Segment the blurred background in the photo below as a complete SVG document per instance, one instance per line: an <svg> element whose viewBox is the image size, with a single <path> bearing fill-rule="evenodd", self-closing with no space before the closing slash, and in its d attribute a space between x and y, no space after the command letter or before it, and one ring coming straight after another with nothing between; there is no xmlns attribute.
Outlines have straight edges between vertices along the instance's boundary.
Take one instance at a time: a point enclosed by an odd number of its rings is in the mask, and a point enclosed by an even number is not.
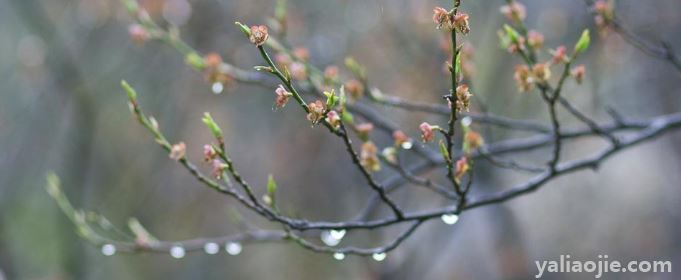
<svg viewBox="0 0 681 280"><path fill-rule="evenodd" d="M537 192L503 204L468 211L454 227L435 220L427 223L382 262L350 256L340 263L329 256L311 253L293 244L247 244L240 256L191 254L180 260L156 254L102 256L99 249L78 238L72 225L44 190L46 172L53 169L62 179L64 190L76 207L99 212L123 228L129 217L136 217L156 236L167 241L238 233L242 228L229 218L238 213L257 227L277 229L229 200L201 186L155 144L150 136L131 117L118 83L124 78L138 90L140 102L148 114L155 116L172 142L185 141L191 158L200 159L202 146L211 139L199 120L205 110L212 113L227 135L228 148L242 175L262 193L269 172L277 177L283 211L314 220L343 220L353 218L371 193L351 164L339 140L320 128L311 129L296 106L272 112L273 89L240 84L220 95L213 94L200 73L193 72L172 48L156 41L139 46L129 40L128 26L132 21L117 0L0 0L0 279L500 279L528 279L537 273L533 260L558 259L560 254L569 254L575 259L591 260L604 253L617 260L671 260L675 267L681 264L681 133L675 131L610 158L597 172L585 171L555 180ZM448 78L442 71L441 33L433 28L431 8L449 4L433 0L289 0L289 42L310 49L312 62L319 67L341 63L350 54L367 67L373 85L411 100L439 102L447 90ZM642 118L680 111L681 80L672 67L650 58L613 35L593 38L592 48L580 59L588 68L584 85L568 84L564 95L597 120L609 120L603 108L608 105L628 116ZM154 19L179 25L182 38L201 52L219 52L226 61L244 68L262 64L255 49L232 24L237 20L250 24L262 23L274 13L274 0L142 0ZM520 62L500 48L496 33L504 21L499 12L500 1L464 1L463 9L471 15L472 34L465 38L474 47L473 106L506 116L549 121L538 96L517 93L512 77L513 65ZM545 34L548 47L573 44L583 29L595 27L584 3L576 0L523 1L528 8L527 25ZM627 25L644 38L654 41L665 39L681 51L681 3L677 0L642 1L618 0L617 12ZM475 192L501 191L529 177L479 164ZM416 139L419 122L444 123L444 118L378 106L379 110ZM425 209L445 205L446 201L414 187L396 193L395 200L409 210ZM395 229L352 232L342 244L377 245L395 236ZM565 159L576 158L599 149L605 142L594 139L582 139L568 144ZM488 142L528 135L522 132L480 128ZM679 279L677 273L607 275L616 278L645 279ZM512 157L526 164L544 164L548 149ZM547 279L581 279L592 274L549 274ZM390 138L376 131L379 146L387 144ZM568 128L581 125L561 112ZM441 179L442 169L430 175Z"/></svg>

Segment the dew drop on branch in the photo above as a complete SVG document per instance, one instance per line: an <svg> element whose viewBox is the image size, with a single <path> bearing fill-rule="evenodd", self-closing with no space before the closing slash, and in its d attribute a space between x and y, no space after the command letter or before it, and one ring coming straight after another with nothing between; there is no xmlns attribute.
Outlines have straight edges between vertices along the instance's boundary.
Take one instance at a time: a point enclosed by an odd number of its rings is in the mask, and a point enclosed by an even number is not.
<svg viewBox="0 0 681 280"><path fill-rule="evenodd" d="M180 246L174 246L170 248L170 253L173 258L180 259L184 257L186 253L184 248Z"/></svg>
<svg viewBox="0 0 681 280"><path fill-rule="evenodd" d="M341 234L337 233L335 235L330 232L332 231L322 231L320 238L324 244L325 244L332 247L338 245L342 239L342 235L341 238L335 238Z"/></svg>
<svg viewBox="0 0 681 280"><path fill-rule="evenodd" d="M211 242L204 244L204 251L208 254L213 255L218 253L220 249L220 247L217 243Z"/></svg>
<svg viewBox="0 0 681 280"><path fill-rule="evenodd" d="M228 254L233 255L237 255L241 253L242 249L242 245L239 243L234 242L230 242L225 245L225 249Z"/></svg>
<svg viewBox="0 0 681 280"><path fill-rule="evenodd" d="M406 150L410 150L413 146L413 143L411 141L407 141L403 143L402 143L401 147Z"/></svg>
<svg viewBox="0 0 681 280"><path fill-rule="evenodd" d="M112 244L106 244L102 246L101 251L103 255L107 256L111 256L115 254L116 252L116 247Z"/></svg>
<svg viewBox="0 0 681 280"><path fill-rule="evenodd" d="M454 214L445 214L441 216L442 221L446 224L448 225L452 225L458 222L459 218L458 215Z"/></svg>
<svg viewBox="0 0 681 280"><path fill-rule="evenodd" d="M224 85L223 84L219 82L216 82L212 84L211 89L214 94L218 94L222 93L224 89Z"/></svg>
<svg viewBox="0 0 681 280"><path fill-rule="evenodd" d="M340 240L345 236L346 232L346 230L342 229L340 230L331 230L330 232L330 236L333 238Z"/></svg>
<svg viewBox="0 0 681 280"><path fill-rule="evenodd" d="M385 252L382 252L378 253L374 253L372 256L372 258L376 261L380 262L384 260L386 257L387 256Z"/></svg>
<svg viewBox="0 0 681 280"><path fill-rule="evenodd" d="M343 253L337 252L333 254L334 259L339 260L339 261L344 259L345 258L345 254Z"/></svg>

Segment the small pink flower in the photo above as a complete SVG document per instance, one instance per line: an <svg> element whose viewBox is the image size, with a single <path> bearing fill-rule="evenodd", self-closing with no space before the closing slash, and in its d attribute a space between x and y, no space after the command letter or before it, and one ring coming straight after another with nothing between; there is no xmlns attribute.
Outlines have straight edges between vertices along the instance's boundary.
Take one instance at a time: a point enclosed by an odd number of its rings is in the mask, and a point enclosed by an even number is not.
<svg viewBox="0 0 681 280"><path fill-rule="evenodd" d="M467 161L467 157L463 157L457 161L456 164L455 178L458 182L470 169L470 167Z"/></svg>
<svg viewBox="0 0 681 280"><path fill-rule="evenodd" d="M332 127L337 128L340 126L340 122L341 120L340 116L336 111L332 110L327 113L327 117L326 119L327 121Z"/></svg>
<svg viewBox="0 0 681 280"><path fill-rule="evenodd" d="M470 31L469 19L469 15L465 13L457 13L453 18L454 27L459 30L460 33L464 34L464 35L469 33Z"/></svg>
<svg viewBox="0 0 681 280"><path fill-rule="evenodd" d="M514 72L514 79L520 92L527 92L533 89L534 85L529 68L525 65L516 65Z"/></svg>
<svg viewBox="0 0 681 280"><path fill-rule="evenodd" d="M368 141L370 132L373 130L374 126L372 123L362 123L355 126L355 130L357 133L359 138L363 140L364 141Z"/></svg>
<svg viewBox="0 0 681 280"><path fill-rule="evenodd" d="M275 91L276 96L275 101L275 106L278 108L283 108L286 104L292 95L293 94L287 91L286 90L283 85L279 85Z"/></svg>
<svg viewBox="0 0 681 280"><path fill-rule="evenodd" d="M567 48L564 46L559 46L553 51L552 56L553 54L552 62L553 64L557 64L562 63L567 61Z"/></svg>
<svg viewBox="0 0 681 280"><path fill-rule="evenodd" d="M528 32L527 45L536 50L540 49L543 45L544 41L544 35L534 30L532 30Z"/></svg>
<svg viewBox="0 0 681 280"><path fill-rule="evenodd" d="M360 164L370 171L375 172L380 170L380 163L377 154L378 150L374 143L370 141L362 143L360 154Z"/></svg>
<svg viewBox="0 0 681 280"><path fill-rule="evenodd" d="M526 10L524 5L515 1L511 3L512 4L502 6L500 10L502 14L504 14L508 20L517 22L522 21L526 18Z"/></svg>
<svg viewBox="0 0 681 280"><path fill-rule="evenodd" d="M447 10L441 7L435 7L433 10L433 20L437 25L437 29L442 29L440 28L444 27L449 29L452 28L452 20L451 16Z"/></svg>
<svg viewBox="0 0 681 280"><path fill-rule="evenodd" d="M203 148L204 161L206 162L210 162L217 157L217 152L213 147L213 146L206 144Z"/></svg>
<svg viewBox="0 0 681 280"><path fill-rule="evenodd" d="M212 163L212 174L217 180L222 179L224 173L228 168L229 166L225 163L218 159L214 159Z"/></svg>
<svg viewBox="0 0 681 280"><path fill-rule="evenodd" d="M293 78L293 79L301 81L307 79L307 71L306 66L302 63L298 62L294 62L290 64L290 72Z"/></svg>
<svg viewBox="0 0 681 280"><path fill-rule="evenodd" d="M251 32L250 38L251 43L255 44L257 46L262 46L266 41L269 38L268 29L266 26L262 25L258 26L251 26L250 30Z"/></svg>
<svg viewBox="0 0 681 280"><path fill-rule="evenodd" d="M339 70L337 66L333 65L329 65L331 66L327 66L324 71L324 75L325 81L329 82L334 81L338 78L338 74Z"/></svg>
<svg viewBox="0 0 681 280"><path fill-rule="evenodd" d="M403 131L399 130L395 130L392 135L394 142L395 146L401 147L404 143L410 142L411 140Z"/></svg>
<svg viewBox="0 0 681 280"><path fill-rule="evenodd" d="M433 128L435 128L429 124L425 122L423 122L419 127L421 134L422 141L425 143L432 141L434 137L434 132Z"/></svg>
<svg viewBox="0 0 681 280"><path fill-rule="evenodd" d="M547 81L551 76L550 66L549 63L538 63L533 66L532 70L534 77L540 81Z"/></svg>
<svg viewBox="0 0 681 280"><path fill-rule="evenodd" d="M304 61L308 61L310 57L310 54L308 49L303 47L298 47L293 50L293 55L299 60Z"/></svg>
<svg viewBox="0 0 681 280"><path fill-rule="evenodd" d="M307 115L307 119L310 121L314 124L318 123L324 116L325 109L326 109L324 104L321 100L317 100L308 104L309 112Z"/></svg>
<svg viewBox="0 0 681 280"><path fill-rule="evenodd" d="M585 66L583 65L578 65L571 70L571 76L574 77L577 83L580 84L582 83L584 75L585 75Z"/></svg>
<svg viewBox="0 0 681 280"><path fill-rule="evenodd" d="M141 25L137 24L133 24L129 26L128 31L131 38L133 42L140 45L144 44L148 39L149 38L149 34Z"/></svg>
<svg viewBox="0 0 681 280"><path fill-rule="evenodd" d="M355 79L352 79L345 82L344 86L345 90L349 95L351 99L351 100L355 101L361 99L364 93L364 85L359 81Z"/></svg>
<svg viewBox="0 0 681 280"><path fill-rule="evenodd" d="M170 158L176 160L180 160L185 157L186 151L186 146L184 142L179 142L179 143L172 145L171 148L169 155Z"/></svg>
<svg viewBox="0 0 681 280"><path fill-rule="evenodd" d="M473 95L470 93L468 85L464 84L461 85L456 88L456 89L455 93L457 98L456 103L456 108L457 112L469 111L470 99Z"/></svg>

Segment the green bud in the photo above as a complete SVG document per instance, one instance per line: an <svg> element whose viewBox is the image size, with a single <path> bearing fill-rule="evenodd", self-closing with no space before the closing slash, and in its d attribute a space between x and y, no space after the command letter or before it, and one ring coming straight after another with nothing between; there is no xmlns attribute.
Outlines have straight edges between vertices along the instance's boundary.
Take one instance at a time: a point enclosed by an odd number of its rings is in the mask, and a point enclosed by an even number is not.
<svg viewBox="0 0 681 280"><path fill-rule="evenodd" d="M130 101L135 101L137 96L137 94L135 90L124 80L122 80L121 83L121 87L123 88L127 95Z"/></svg>
<svg viewBox="0 0 681 280"><path fill-rule="evenodd" d="M208 112L205 112L202 120L206 126L210 129L215 138L220 139L222 138L222 132L220 128L216 123L212 117Z"/></svg>
<svg viewBox="0 0 681 280"><path fill-rule="evenodd" d="M585 29L582 34L580 38L576 44L574 49L575 55L583 52L589 47L590 43L590 34L588 29Z"/></svg>
<svg viewBox="0 0 681 280"><path fill-rule="evenodd" d="M235 22L236 26L237 25L247 38L250 38L251 34L250 28L247 26L239 22Z"/></svg>
<svg viewBox="0 0 681 280"><path fill-rule="evenodd" d="M460 47L458 51L457 49L457 54L455 62L454 72L456 77L458 77L461 73L461 52Z"/></svg>
<svg viewBox="0 0 681 280"><path fill-rule="evenodd" d="M190 66L199 71L203 70L205 68L205 64L203 58L195 52L191 52L187 54L185 58L185 62Z"/></svg>
<svg viewBox="0 0 681 280"><path fill-rule="evenodd" d="M270 197L274 197L275 192L276 194L277 186L275 179L274 181L273 175L270 174L268 177L267 190L267 192Z"/></svg>
<svg viewBox="0 0 681 280"><path fill-rule="evenodd" d="M440 152L443 157L447 162L451 162L451 159L445 143L443 140L440 140L439 142L439 146Z"/></svg>
<svg viewBox="0 0 681 280"><path fill-rule="evenodd" d="M339 99L339 97L335 95L335 92L333 88L329 93L329 91L325 91L323 94L327 97L326 103L326 107L329 109L334 108L337 103Z"/></svg>
<svg viewBox="0 0 681 280"><path fill-rule="evenodd" d="M136 0L122 0L122 2L126 9L130 14L136 14L138 11L139 10L139 6Z"/></svg>
<svg viewBox="0 0 681 280"><path fill-rule="evenodd" d="M342 115L341 113L341 118L343 122L348 124L352 124L354 121L353 115L346 110L343 110Z"/></svg>
<svg viewBox="0 0 681 280"><path fill-rule="evenodd" d="M503 25L505 32L506 30L506 35L509 41L514 44L519 42L520 35L519 34L514 28L506 24Z"/></svg>
<svg viewBox="0 0 681 280"><path fill-rule="evenodd" d="M354 58L350 57L346 57L345 60L345 64L348 69L356 76L362 79L366 79L366 69L357 62Z"/></svg>

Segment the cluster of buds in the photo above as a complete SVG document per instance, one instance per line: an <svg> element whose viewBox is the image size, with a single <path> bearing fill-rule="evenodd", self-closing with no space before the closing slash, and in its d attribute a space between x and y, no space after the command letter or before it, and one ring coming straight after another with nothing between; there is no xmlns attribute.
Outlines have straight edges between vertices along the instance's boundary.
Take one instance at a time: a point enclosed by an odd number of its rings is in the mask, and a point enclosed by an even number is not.
<svg viewBox="0 0 681 280"><path fill-rule="evenodd" d="M275 101L275 108L283 108L293 94L289 92L285 89L283 85L279 85L275 91L275 96L276 94Z"/></svg>
<svg viewBox="0 0 681 280"><path fill-rule="evenodd" d="M570 71L570 75L575 79L578 84L580 84L584 81L583 80L585 73L585 66L583 65L579 65L575 67Z"/></svg>
<svg viewBox="0 0 681 280"><path fill-rule="evenodd" d="M602 33L605 33L614 18L614 12L612 3L608 1L603 0L599 0L594 3L593 8L595 13L595 17L594 19L597 26Z"/></svg>
<svg viewBox="0 0 681 280"><path fill-rule="evenodd" d="M378 150L374 143L370 141L367 141L362 144L361 148L360 157L360 161L361 165L365 167L367 170L375 172L380 170L380 163L378 157Z"/></svg>
<svg viewBox="0 0 681 280"><path fill-rule="evenodd" d="M434 131L436 131L440 127L431 125L426 122L424 122L419 125L419 129L421 133L421 138L424 143L431 142L434 138Z"/></svg>
<svg viewBox="0 0 681 280"><path fill-rule="evenodd" d="M308 104L309 112L307 115L307 119L313 123L314 124L316 124L323 119L326 112L326 107L324 103L320 100L315 100L317 101L311 102Z"/></svg>
<svg viewBox="0 0 681 280"><path fill-rule="evenodd" d="M350 100L355 101L360 99L363 97L365 89L363 83L355 79L350 79L344 83L344 86L345 92L349 94Z"/></svg>
<svg viewBox="0 0 681 280"><path fill-rule="evenodd" d="M448 30L457 30L463 34L468 34L470 31L469 19L469 15L465 13L460 13L458 12L455 14L441 7L435 7L433 10L433 21L437 24L436 28L440 29L444 28Z"/></svg>
<svg viewBox="0 0 681 280"><path fill-rule="evenodd" d="M249 38L250 42L254 44L259 47L265 44L265 43L269 37L268 29L267 26L261 25L257 26L251 26L250 29L250 34Z"/></svg>
<svg viewBox="0 0 681 280"><path fill-rule="evenodd" d="M172 145L169 153L169 157L174 160L180 160L184 158L186 154L186 145L184 142L180 142Z"/></svg>
<svg viewBox="0 0 681 280"><path fill-rule="evenodd" d="M519 23L525 20L526 16L526 9L524 5L518 2L514 1L513 1L507 5L505 5L500 8L500 12L510 21L512 22Z"/></svg>
<svg viewBox="0 0 681 280"><path fill-rule="evenodd" d="M464 84L458 86L455 91L456 97L456 111L460 113L465 111L466 112L470 111L469 110L470 100L472 96L469 89L468 85Z"/></svg>

